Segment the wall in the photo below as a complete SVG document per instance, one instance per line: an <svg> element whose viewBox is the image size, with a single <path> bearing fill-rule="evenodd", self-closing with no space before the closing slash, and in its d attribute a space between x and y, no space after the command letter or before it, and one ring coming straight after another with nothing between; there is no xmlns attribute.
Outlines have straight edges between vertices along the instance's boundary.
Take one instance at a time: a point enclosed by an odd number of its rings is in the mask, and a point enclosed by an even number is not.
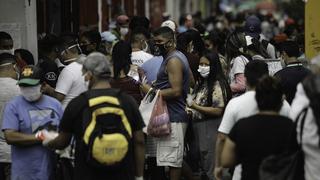
<svg viewBox="0 0 320 180"><path fill-rule="evenodd" d="M37 60L37 29L36 6L36 0L0 0L0 31L5 31L12 35L14 39L14 49L21 48L28 49L34 56L36 62Z"/></svg>

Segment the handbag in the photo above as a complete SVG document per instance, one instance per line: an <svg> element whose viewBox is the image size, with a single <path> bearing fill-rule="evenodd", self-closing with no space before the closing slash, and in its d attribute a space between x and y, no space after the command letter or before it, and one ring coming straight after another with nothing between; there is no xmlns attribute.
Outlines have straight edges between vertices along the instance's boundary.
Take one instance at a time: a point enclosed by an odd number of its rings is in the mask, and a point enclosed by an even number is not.
<svg viewBox="0 0 320 180"><path fill-rule="evenodd" d="M166 102L163 99L161 93L157 92L158 96L154 107L151 116L150 121L147 127L147 134L153 137L162 137L170 135L171 131L171 125L168 111Z"/></svg>
<svg viewBox="0 0 320 180"><path fill-rule="evenodd" d="M308 108L305 108L298 116L295 122L295 128L298 124L298 121L301 120L300 127L300 136L299 134L300 144L298 141L298 145L295 151L291 152L287 151L284 153L277 155L273 155L269 156L263 160L260 166L259 172L260 180L304 180L304 154L302 148L302 141L303 129L306 116ZM295 129L293 134L296 139L296 128Z"/></svg>
<svg viewBox="0 0 320 180"><path fill-rule="evenodd" d="M152 113L153 110L159 95L159 91L157 91L152 88L148 92L142 100L139 107L139 110L142 116L143 120L145 124L145 128L144 126L143 131L145 133L147 133L147 127L149 123Z"/></svg>

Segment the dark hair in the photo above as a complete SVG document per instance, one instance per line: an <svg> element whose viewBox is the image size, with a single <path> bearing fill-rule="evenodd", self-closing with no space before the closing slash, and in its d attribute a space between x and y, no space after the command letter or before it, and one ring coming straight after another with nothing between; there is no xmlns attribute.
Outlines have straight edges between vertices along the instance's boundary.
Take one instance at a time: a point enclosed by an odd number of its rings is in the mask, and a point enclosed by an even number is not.
<svg viewBox="0 0 320 180"><path fill-rule="evenodd" d="M164 36L162 37L172 40L170 39L174 40L174 34L173 30L168 27L161 27L159 28L153 32L154 37L155 36L160 36L158 35Z"/></svg>
<svg viewBox="0 0 320 180"><path fill-rule="evenodd" d="M112 57L114 73L114 79L116 79L119 77L121 70L125 70L124 71L126 75L129 71L130 69L130 64L132 64L131 60L131 56L132 50L130 44L126 42L121 40L122 41L117 42L114 47L112 53Z"/></svg>
<svg viewBox="0 0 320 180"><path fill-rule="evenodd" d="M10 63L15 63L16 61L16 56L13 55L9 53L1 53L0 56L0 66L1 64Z"/></svg>
<svg viewBox="0 0 320 180"><path fill-rule="evenodd" d="M182 52L186 52L187 50L188 44L192 41L192 37L191 33L184 32L180 34L177 37L177 48L176 46L177 50L178 50Z"/></svg>
<svg viewBox="0 0 320 180"><path fill-rule="evenodd" d="M73 45L78 44L78 41L77 36L70 34L67 34L60 36L58 41L59 47L60 52ZM77 49L78 53L80 53L79 50L78 51ZM76 53L75 51L72 52Z"/></svg>
<svg viewBox="0 0 320 180"><path fill-rule="evenodd" d="M259 110L262 111L266 110L271 111L277 111L277 112L281 109L283 102L283 93L281 89L281 85L280 81L273 77L268 76L264 76L258 83L256 86L256 94L255 96Z"/></svg>
<svg viewBox="0 0 320 180"><path fill-rule="evenodd" d="M265 58L270 58L270 57L266 49L263 45L258 38L253 38L251 39L252 43L251 45L247 46L247 49L252 51L259 55L260 55ZM248 59L252 59L252 57L248 55L246 56Z"/></svg>
<svg viewBox="0 0 320 180"><path fill-rule="evenodd" d="M209 50L204 50L203 53L202 57L204 57L208 59L210 64L210 72L208 78L206 79L201 78L199 83L195 89L195 92L198 92L204 82L204 80L206 80L208 85L208 94L207 105L210 106L212 105L212 94L214 90L214 84L218 81L221 87L224 101L225 106L231 98L231 90L229 85L223 72L219 58L218 54L213 52Z"/></svg>
<svg viewBox="0 0 320 180"><path fill-rule="evenodd" d="M139 42L137 41L141 40L141 35L142 35L146 38L148 39L150 36L150 32L149 34L148 30L143 27L138 27L136 28L132 31L130 41L131 39L131 43L135 42Z"/></svg>
<svg viewBox="0 0 320 180"><path fill-rule="evenodd" d="M129 29L133 30L138 27L142 27L146 29L149 29L150 22L149 19L143 16L136 16L132 17L132 18L129 24Z"/></svg>
<svg viewBox="0 0 320 180"><path fill-rule="evenodd" d="M42 56L48 53L50 53L54 51L58 53L59 49L58 48L59 43L59 39L56 35L52 34L46 34L46 36L38 41L38 47L39 55Z"/></svg>
<svg viewBox="0 0 320 180"><path fill-rule="evenodd" d="M313 116L314 114L316 125L317 123L318 131L317 131L319 138L320 136L320 75L318 74L314 74L309 76L302 82L303 87L308 98L310 102L310 106L313 112ZM320 138L318 144L320 148Z"/></svg>
<svg viewBox="0 0 320 180"><path fill-rule="evenodd" d="M217 47L218 52L223 55L225 55L225 39L227 38L226 33L217 31L218 30L215 30L211 31L207 37L204 38L207 39L213 44Z"/></svg>
<svg viewBox="0 0 320 180"><path fill-rule="evenodd" d="M201 56L201 53L204 51L205 47L203 40L202 40L200 32L192 29L187 30L186 32L191 34L192 39L194 47L194 52L195 52Z"/></svg>
<svg viewBox="0 0 320 180"><path fill-rule="evenodd" d="M91 30L89 31L85 31L82 35L82 36L87 38L91 43L95 43L96 45L96 49L100 46L102 39L101 41L101 36L99 32L96 30Z"/></svg>
<svg viewBox="0 0 320 180"><path fill-rule="evenodd" d="M268 75L269 71L268 70L268 64L261 60L251 60L253 61L249 61L245 67L245 71L244 74L246 78L247 84L253 87L255 87L260 79L265 75Z"/></svg>
<svg viewBox="0 0 320 180"><path fill-rule="evenodd" d="M33 65L35 64L34 59L34 58L31 52L25 49L17 49L13 52L16 54L16 53L20 54L20 56L27 64L28 65Z"/></svg>
<svg viewBox="0 0 320 180"><path fill-rule="evenodd" d="M10 34L6 32L2 31L0 33L0 41L3 40L13 40Z"/></svg>
<svg viewBox="0 0 320 180"><path fill-rule="evenodd" d="M228 37L226 41L226 52L228 63L234 58L241 55L245 55L244 54L243 52L244 52L246 48L246 43L244 35L244 33L235 31L236 32L231 33ZM242 51L240 51L241 47L244 50Z"/></svg>
<svg viewBox="0 0 320 180"><path fill-rule="evenodd" d="M281 44L281 53L282 51L286 52L286 54L290 57L299 57L300 53L299 46L297 42L290 40L286 41Z"/></svg>

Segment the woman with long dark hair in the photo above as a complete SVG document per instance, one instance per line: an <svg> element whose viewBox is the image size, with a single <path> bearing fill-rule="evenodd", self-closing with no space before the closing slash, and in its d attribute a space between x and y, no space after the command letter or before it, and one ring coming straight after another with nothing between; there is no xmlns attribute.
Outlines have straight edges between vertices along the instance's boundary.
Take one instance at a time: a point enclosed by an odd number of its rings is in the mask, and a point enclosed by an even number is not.
<svg viewBox="0 0 320 180"><path fill-rule="evenodd" d="M201 160L201 165L209 179L213 179L214 159L215 139L216 141L217 130L225 107L231 97L231 91L228 83L223 73L219 59L219 55L208 50L205 50L200 60L198 71L200 73L201 77L197 83L194 91L192 100L189 96L187 102L192 114L193 125L196 136L199 143L200 154Z"/></svg>
<svg viewBox="0 0 320 180"><path fill-rule="evenodd" d="M130 44L123 41L120 41L114 46L112 54L113 68L113 80L109 83L111 83L112 88L117 88L122 90L133 97L136 101L139 105L143 97L141 95L138 81L129 76L128 75L131 65L132 67L131 56L131 52L132 52Z"/></svg>

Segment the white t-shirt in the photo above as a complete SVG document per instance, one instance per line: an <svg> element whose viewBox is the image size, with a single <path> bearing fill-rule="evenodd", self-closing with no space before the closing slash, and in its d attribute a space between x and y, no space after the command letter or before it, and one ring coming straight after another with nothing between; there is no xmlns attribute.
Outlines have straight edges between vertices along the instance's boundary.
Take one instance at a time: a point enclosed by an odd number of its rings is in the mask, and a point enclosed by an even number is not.
<svg viewBox="0 0 320 180"><path fill-rule="evenodd" d="M6 103L14 97L18 95L20 95L20 90L18 86L17 87L17 82L16 80L11 78L1 77L0 80L0 85L1 83L0 90L0 130L2 126L2 120L4 108ZM11 151L10 147L6 142L4 138L4 135L2 131L0 131L0 162L11 162Z"/></svg>
<svg viewBox="0 0 320 180"><path fill-rule="evenodd" d="M317 132L318 131L318 127L316 123L316 120L314 116L311 108L309 108L306 117L304 126L302 139L303 143L302 147L303 147L305 162L304 160L305 178L307 180L312 180L319 179L320 175L320 157L319 136ZM297 86L297 91L294 99L291 106L290 117L295 120L299 114L304 108L308 107L310 102L304 91L303 87L300 82ZM300 122L297 129L297 135L300 136Z"/></svg>
<svg viewBox="0 0 320 180"><path fill-rule="evenodd" d="M255 97L255 91L248 91L242 95L238 97L236 97L230 100L226 107L221 123L219 127L218 131L225 134L229 134L229 133L237 121L243 118L249 117L249 116L257 114L259 110L258 109L257 103ZM280 111L280 115L287 117L289 117L290 107L290 106L287 101L284 101L282 107Z"/></svg>
<svg viewBox="0 0 320 180"><path fill-rule="evenodd" d="M258 108L257 103L255 97L255 91L249 91L238 97L236 97L230 100L226 107L221 123L219 127L218 131L225 134L229 134L231 130L238 120L245 118L258 113ZM290 107L290 106L287 101L284 101L282 107L279 113L283 116L289 117ZM237 165L235 169L232 180L240 180L241 178L241 165Z"/></svg>
<svg viewBox="0 0 320 180"><path fill-rule="evenodd" d="M137 66L141 67L143 63L144 63L154 57L152 56L154 55L152 55L141 50L139 51L132 52L131 57L132 64L139 65Z"/></svg>
<svg viewBox="0 0 320 180"><path fill-rule="evenodd" d="M244 73L246 64L250 61L245 57L241 55L242 56L239 56L231 60L231 68L229 74L230 81L231 83L235 83L235 75L238 74Z"/></svg>
<svg viewBox="0 0 320 180"><path fill-rule="evenodd" d="M87 86L85 82L84 77L82 74L82 65L77 62L72 62L72 63L66 66L61 72L58 79L55 91L65 95L65 97L62 103L63 108L65 109L68 104L71 100L87 90Z"/></svg>

